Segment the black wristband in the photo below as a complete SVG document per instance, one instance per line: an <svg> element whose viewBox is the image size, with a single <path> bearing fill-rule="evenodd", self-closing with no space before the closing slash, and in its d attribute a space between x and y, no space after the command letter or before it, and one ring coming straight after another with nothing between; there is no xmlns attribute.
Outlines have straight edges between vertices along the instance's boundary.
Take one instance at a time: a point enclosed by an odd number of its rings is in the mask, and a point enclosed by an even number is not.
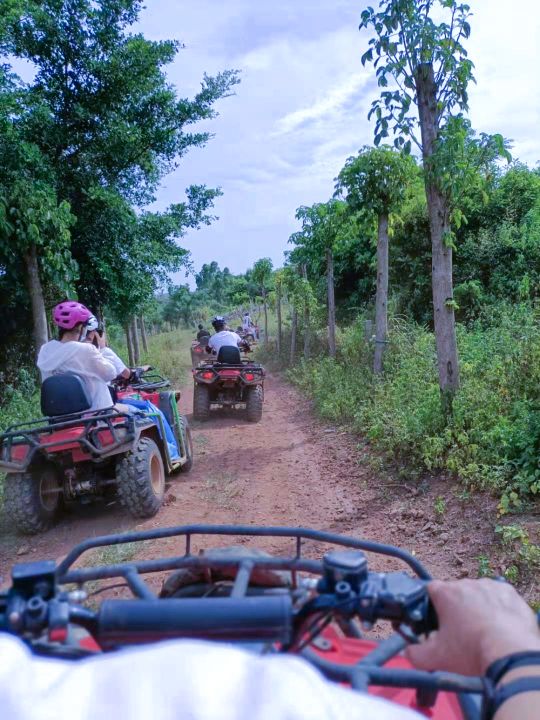
<svg viewBox="0 0 540 720"><path fill-rule="evenodd" d="M515 668L531 665L540 665L540 651L524 651L512 654L499 659L490 664L485 673L486 677L496 686L504 675Z"/></svg>
<svg viewBox="0 0 540 720"><path fill-rule="evenodd" d="M485 697L482 712L482 720L492 720L499 709L505 702L516 695L528 692L540 692L540 677L535 676L523 677L510 682L498 688L490 695Z"/></svg>

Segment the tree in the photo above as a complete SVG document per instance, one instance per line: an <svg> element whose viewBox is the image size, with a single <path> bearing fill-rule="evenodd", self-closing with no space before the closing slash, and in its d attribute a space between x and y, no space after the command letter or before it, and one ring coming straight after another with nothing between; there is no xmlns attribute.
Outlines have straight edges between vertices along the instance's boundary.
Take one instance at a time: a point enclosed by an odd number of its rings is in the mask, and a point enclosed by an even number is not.
<svg viewBox="0 0 540 720"><path fill-rule="evenodd" d="M374 101L369 115L376 117L375 144L392 132L396 133L395 145L409 153L413 141L422 152L432 251L432 284L434 321L439 379L445 407L450 408L452 395L459 386L459 369L455 327L452 273L453 239L451 229L452 216L451 199L452 163L440 161L440 147L451 145L452 133L447 133L446 142L440 142L449 122L455 114L467 110L468 102L467 88L472 76L473 64L468 58L463 42L470 34L470 7L455 0L381 0L378 12L369 7L362 13L360 28L374 29L375 35L369 42L370 46L361 61L375 63L379 87L387 88L392 80L395 87L382 91L380 98ZM493 136L493 140L503 154L504 144L501 136ZM431 16L434 10L444 19L436 23ZM418 117L412 111L413 106L417 107Z"/></svg>
<svg viewBox="0 0 540 720"><path fill-rule="evenodd" d="M418 173L416 164L412 157L396 151L386 145L378 148L364 147L357 156L348 158L338 177L336 189L339 194L346 195L347 202L354 211L372 212L377 217L377 282L375 319L376 329L373 371L379 375L383 368L383 355L387 338L388 319L387 321L389 269L389 223L390 215L398 210L405 197L408 186Z"/></svg>
<svg viewBox="0 0 540 720"><path fill-rule="evenodd" d="M255 262L252 270L253 278L259 288L263 300L264 312L265 331L264 344L268 344L268 324L267 301L267 297L271 282L273 266L270 258L263 258Z"/></svg>
<svg viewBox="0 0 540 720"><path fill-rule="evenodd" d="M295 217L303 223L300 231L291 235L289 242L297 246L291 255L292 260L301 265L309 265L315 274L319 271L319 267L323 266L326 279L326 292L328 339L329 355L334 358L336 354L336 342L335 338L336 328L334 274L334 256L341 246L349 240L356 227L346 204L343 200L332 199L325 203L318 203L310 207L304 206L297 209Z"/></svg>
<svg viewBox="0 0 540 720"><path fill-rule="evenodd" d="M19 81L7 83L5 66L0 73L0 104L5 105L5 98L16 93L17 102L8 116L24 144L39 153L60 206L66 202L77 222L71 227L71 251L66 268L74 257L79 269L78 291L82 300L93 306L112 303L118 306L129 301L133 288L151 286L146 275L176 270L189 257L175 242L187 230L213 218L205 214L217 192L196 185L188 189L186 202L173 205L164 215L140 211L155 199L155 191L165 173L174 168L190 148L204 146L210 137L209 132L192 132L191 125L215 116L214 103L226 95L238 80L235 71L226 71L213 78L205 76L200 90L192 100L178 96L166 77L165 66L173 61L181 46L175 41L152 42L128 31L138 18L142 3L138 0L13 0L0 4L0 53L30 62L36 75L27 87ZM133 264L128 261L142 235L148 239L152 262L144 264L142 250ZM44 265L40 245L36 244L38 264ZM162 234L165 221L177 226Z"/></svg>
<svg viewBox="0 0 540 720"><path fill-rule="evenodd" d="M281 357L283 332L282 323L282 304L285 282L283 268L274 272L274 283L276 295L277 334L276 341L276 346L278 357Z"/></svg>

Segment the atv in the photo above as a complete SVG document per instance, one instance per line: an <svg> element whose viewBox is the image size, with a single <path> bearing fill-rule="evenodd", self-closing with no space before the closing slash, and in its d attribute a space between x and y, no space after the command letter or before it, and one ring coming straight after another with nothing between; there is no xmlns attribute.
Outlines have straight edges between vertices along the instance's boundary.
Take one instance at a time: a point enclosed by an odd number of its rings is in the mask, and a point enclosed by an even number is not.
<svg viewBox="0 0 540 720"><path fill-rule="evenodd" d="M404 647L437 628L437 616L426 589L431 576L416 557L397 547L305 528L192 525L96 537L76 545L59 564L49 561L20 564L13 567L11 587L0 594L0 631L20 636L35 654L72 660L121 650L128 646L179 638L217 641L241 646L257 655L300 655L332 681L391 700L434 720L481 720L483 701L493 693L493 684L486 678L415 670L402 653ZM160 540L174 537L174 556L155 559L132 559L127 563L94 567L80 558L88 551L128 543ZM245 542L261 536L283 544L283 555L270 555L243 545L200 551L203 536L239 537ZM404 564L406 571L381 572L370 569L365 551L391 558ZM364 632L380 621L386 621L394 632L379 640L364 638ZM168 572L158 597L142 576ZM124 597L104 599L96 606L96 597L108 587L123 587ZM310 543L312 553L303 554Z"/></svg>
<svg viewBox="0 0 540 720"><path fill-rule="evenodd" d="M164 390L171 384L159 375L143 376L142 370L135 374L135 381L126 387L116 387L112 392L114 400L148 400L161 410L173 431L179 455L172 457L161 415L114 406L97 412L87 412L91 405L83 380L75 374L63 374L50 377L42 384L41 407L45 417L11 426L0 437L0 472L6 473L4 484L4 504L7 515L12 518L19 531L25 534L35 534L46 530L54 524L63 505L77 501L87 503L97 498L117 495L122 503L135 518L148 518L158 513L164 499L166 476L178 472L189 472L193 463L193 447L187 419L178 412L179 391Z"/></svg>
<svg viewBox="0 0 540 720"><path fill-rule="evenodd" d="M193 340L191 344L191 354L192 370L196 367L202 362L206 362L212 357L210 353L208 353L206 349L207 347L209 336L205 336L202 340Z"/></svg>
<svg viewBox="0 0 540 720"><path fill-rule="evenodd" d="M221 347L216 360L201 364L196 368L192 370L194 382L193 415L195 420L208 420L212 407L239 407L246 410L246 417L249 422L259 422L262 417L264 394L264 383L265 371L261 365L247 359L242 359L238 348L232 347Z"/></svg>

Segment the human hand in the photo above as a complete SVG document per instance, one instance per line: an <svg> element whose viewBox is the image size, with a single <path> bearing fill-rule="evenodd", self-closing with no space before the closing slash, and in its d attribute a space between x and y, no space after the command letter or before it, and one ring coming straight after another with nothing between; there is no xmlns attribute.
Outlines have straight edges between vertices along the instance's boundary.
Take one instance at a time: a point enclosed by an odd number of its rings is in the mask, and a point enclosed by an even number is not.
<svg viewBox="0 0 540 720"><path fill-rule="evenodd" d="M439 630L430 634L428 639L407 649L407 656L416 667L427 670L443 670L468 675L483 675L492 661L512 653L529 650L540 650L540 632L535 614L510 584L489 579L472 580L466 579L446 582L434 581L429 584L428 591L437 612L439 623Z"/></svg>

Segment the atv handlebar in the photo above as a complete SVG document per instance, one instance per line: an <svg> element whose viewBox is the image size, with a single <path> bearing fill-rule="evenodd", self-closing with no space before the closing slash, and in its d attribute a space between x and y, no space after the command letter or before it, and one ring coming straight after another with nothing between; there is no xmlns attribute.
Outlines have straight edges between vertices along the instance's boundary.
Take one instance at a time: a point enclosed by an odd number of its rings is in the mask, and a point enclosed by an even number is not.
<svg viewBox="0 0 540 720"><path fill-rule="evenodd" d="M107 600L103 602L97 617L96 637L102 647L107 647L178 638L191 638L233 642L248 641L289 643L292 631L292 602L289 594L264 597L221 598L197 598L169 599L160 602L155 600Z"/></svg>

